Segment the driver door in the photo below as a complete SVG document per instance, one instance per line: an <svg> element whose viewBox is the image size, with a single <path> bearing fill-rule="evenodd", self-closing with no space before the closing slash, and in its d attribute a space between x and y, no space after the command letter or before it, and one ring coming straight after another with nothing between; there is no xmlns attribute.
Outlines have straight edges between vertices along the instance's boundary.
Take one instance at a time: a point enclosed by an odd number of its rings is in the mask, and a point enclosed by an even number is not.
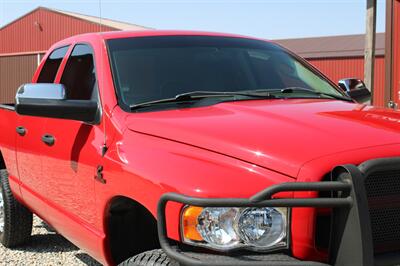
<svg viewBox="0 0 400 266"><path fill-rule="evenodd" d="M49 197L64 213L68 217L78 223L94 230L96 218L95 192L94 187L96 169L101 158L100 148L104 140L104 136L103 127L99 125L93 125L78 121L47 118L44 127L44 133L54 139L54 143L43 148L42 164L43 174L48 182L49 189L48 191ZM88 44L76 44L73 49L67 61L59 82L65 86L67 99L76 100L87 100L94 99L99 102L98 98L93 49Z"/></svg>

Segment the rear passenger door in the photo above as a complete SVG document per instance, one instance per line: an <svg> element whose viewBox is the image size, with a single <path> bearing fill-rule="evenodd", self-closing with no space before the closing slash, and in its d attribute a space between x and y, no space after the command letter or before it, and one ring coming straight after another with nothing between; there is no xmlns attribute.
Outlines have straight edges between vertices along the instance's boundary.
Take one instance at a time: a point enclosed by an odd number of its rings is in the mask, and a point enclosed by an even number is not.
<svg viewBox="0 0 400 266"><path fill-rule="evenodd" d="M41 140L44 130L44 126L46 118L18 115L16 124L15 133L17 136L16 141L16 145L19 177L22 183L21 190L23 198L35 209L42 209L47 199L46 191L49 189L47 180L42 177L42 168L41 155L43 151L43 143ZM62 61L67 52L69 47L65 46L54 50L47 58L39 74L37 81L39 83L53 83Z"/></svg>
<svg viewBox="0 0 400 266"><path fill-rule="evenodd" d="M44 133L54 138L54 145L44 145L42 161L43 176L49 183L48 195L56 206L60 207L64 214L71 218L75 221L88 227L95 227L96 214L95 209L95 203L94 186L96 169L101 158L101 147L104 141L104 137L103 128L99 125L92 125L78 121L47 118L45 124ZM65 86L67 99L84 100L95 99L99 104L99 97L98 93L93 49L87 44L76 44L73 48L71 53L67 61L59 82Z"/></svg>

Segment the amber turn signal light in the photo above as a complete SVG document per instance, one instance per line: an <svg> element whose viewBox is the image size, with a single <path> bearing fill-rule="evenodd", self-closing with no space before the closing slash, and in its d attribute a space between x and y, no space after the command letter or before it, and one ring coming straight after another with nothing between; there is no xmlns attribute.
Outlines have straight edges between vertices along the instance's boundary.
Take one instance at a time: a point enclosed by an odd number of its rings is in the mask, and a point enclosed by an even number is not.
<svg viewBox="0 0 400 266"><path fill-rule="evenodd" d="M203 209L204 208L192 206L189 206L184 209L182 216L182 223L183 237L186 239L193 241L203 241L203 239L197 230L197 224L198 224L197 220Z"/></svg>

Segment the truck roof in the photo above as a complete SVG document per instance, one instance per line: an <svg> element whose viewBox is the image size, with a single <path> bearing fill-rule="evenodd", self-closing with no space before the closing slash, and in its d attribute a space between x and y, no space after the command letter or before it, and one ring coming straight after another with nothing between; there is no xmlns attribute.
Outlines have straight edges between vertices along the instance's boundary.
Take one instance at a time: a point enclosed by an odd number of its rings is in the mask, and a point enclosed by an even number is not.
<svg viewBox="0 0 400 266"><path fill-rule="evenodd" d="M57 43L57 44L76 41L78 40L81 41L85 39L101 39L106 40L111 39L126 38L135 37L158 36L176 36L178 35L183 36L187 35L187 36L191 35L202 36L218 36L227 37L246 38L257 39L261 40L260 38L256 38L242 35L234 34L213 32L201 31L174 30L134 30L130 31L115 31L105 32L89 33L78 35L73 36L63 40Z"/></svg>
<svg viewBox="0 0 400 266"><path fill-rule="evenodd" d="M98 33L105 39L124 38L128 37L149 36L157 36L180 35L191 35L212 36L219 36L232 37L251 38L251 37L234 34L224 33L213 32L201 31L195 31L175 30L141 30L137 31L115 31Z"/></svg>

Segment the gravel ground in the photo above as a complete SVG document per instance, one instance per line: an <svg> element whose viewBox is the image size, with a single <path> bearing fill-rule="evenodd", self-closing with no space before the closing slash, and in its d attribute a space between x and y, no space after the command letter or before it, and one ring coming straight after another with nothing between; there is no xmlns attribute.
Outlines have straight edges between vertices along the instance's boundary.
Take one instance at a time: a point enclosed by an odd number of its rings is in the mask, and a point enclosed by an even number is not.
<svg viewBox="0 0 400 266"><path fill-rule="evenodd" d="M102 266L100 264L60 235L54 232L43 222L38 218L34 216L33 232L31 241L24 245L13 249L7 249L0 245L0 265L15 266L13 265L23 266L27 265L31 266L66 265L79 265Z"/></svg>

